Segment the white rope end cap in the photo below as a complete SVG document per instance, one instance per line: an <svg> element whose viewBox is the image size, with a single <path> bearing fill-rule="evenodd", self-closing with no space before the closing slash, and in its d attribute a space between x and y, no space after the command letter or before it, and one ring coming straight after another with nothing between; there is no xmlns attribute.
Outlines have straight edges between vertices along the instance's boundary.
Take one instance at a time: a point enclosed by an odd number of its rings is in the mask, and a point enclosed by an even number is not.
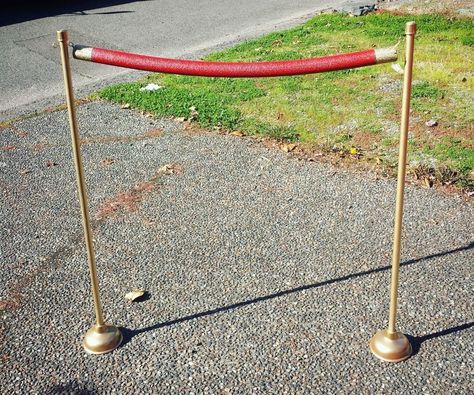
<svg viewBox="0 0 474 395"><path fill-rule="evenodd" d="M92 48L88 47L76 46L74 46L73 50L73 54L74 58L82 60L91 61L92 55Z"/></svg>
<svg viewBox="0 0 474 395"><path fill-rule="evenodd" d="M387 48L375 49L375 54L376 60L376 64L396 61L398 58L398 54L396 48L391 47L393 48Z"/></svg>

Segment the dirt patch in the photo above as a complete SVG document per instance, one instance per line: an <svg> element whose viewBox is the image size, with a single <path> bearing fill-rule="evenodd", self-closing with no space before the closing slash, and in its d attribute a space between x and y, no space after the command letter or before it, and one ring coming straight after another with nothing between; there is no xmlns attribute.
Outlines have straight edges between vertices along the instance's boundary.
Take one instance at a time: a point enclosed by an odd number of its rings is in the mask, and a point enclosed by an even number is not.
<svg viewBox="0 0 474 395"><path fill-rule="evenodd" d="M19 302L19 297L14 297L13 299L3 300L0 301L0 311L8 310L12 310L18 307L20 303Z"/></svg>
<svg viewBox="0 0 474 395"><path fill-rule="evenodd" d="M373 144L378 144L380 141L380 136L374 133L360 131L353 136L352 140L352 144L356 147L363 149L372 149Z"/></svg>
<svg viewBox="0 0 474 395"><path fill-rule="evenodd" d="M127 142L140 141L150 139L161 136L164 131L160 128L156 128L149 130L145 133L134 136L116 136L110 135L96 136L80 140L82 145L101 143Z"/></svg>
<svg viewBox="0 0 474 395"><path fill-rule="evenodd" d="M138 210L139 204L143 199L145 195L150 193L158 187L159 181L162 176L168 174L180 174L182 171L182 167L177 164L163 165L152 178L136 185L129 191L119 193L115 196L102 203L96 213L96 219L101 220L117 216L126 212L133 212Z"/></svg>
<svg viewBox="0 0 474 395"><path fill-rule="evenodd" d="M393 12L402 13L419 14L436 13L449 16L466 17L474 17L474 6L472 0L409 0L381 1L379 0L378 5L378 10L385 10Z"/></svg>
<svg viewBox="0 0 474 395"><path fill-rule="evenodd" d="M17 147L12 145L8 145L0 147L0 151L11 151L16 150Z"/></svg>

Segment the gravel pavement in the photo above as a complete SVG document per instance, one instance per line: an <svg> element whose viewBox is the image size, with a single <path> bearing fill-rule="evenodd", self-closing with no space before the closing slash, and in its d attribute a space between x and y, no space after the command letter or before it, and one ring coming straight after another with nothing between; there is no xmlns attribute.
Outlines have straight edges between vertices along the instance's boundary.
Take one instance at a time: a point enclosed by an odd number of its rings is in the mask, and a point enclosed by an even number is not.
<svg viewBox="0 0 474 395"><path fill-rule="evenodd" d="M386 364L372 356L367 345L374 332L387 326L391 244L396 180L297 159L284 151L267 148L254 139L185 131L181 124L152 119L107 103L88 103L78 108L97 259L106 320L122 328L126 341L117 351L100 356L87 355L80 345L84 333L94 321L71 156L66 111L38 115L0 130L1 238L0 297L4 311L0 313L0 392L4 394L111 393L202 394L421 394L473 394L473 358L474 352L473 315L474 205L459 198L416 187L407 186L400 293L399 328L410 336L416 352L406 363ZM149 296L139 303L128 303L123 296L133 288L146 288Z"/></svg>

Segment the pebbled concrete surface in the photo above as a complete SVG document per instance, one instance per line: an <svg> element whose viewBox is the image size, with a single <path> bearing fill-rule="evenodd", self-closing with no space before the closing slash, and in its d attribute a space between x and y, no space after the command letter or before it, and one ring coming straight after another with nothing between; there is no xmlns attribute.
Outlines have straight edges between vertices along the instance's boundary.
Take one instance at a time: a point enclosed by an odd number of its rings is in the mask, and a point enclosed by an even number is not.
<svg viewBox="0 0 474 395"><path fill-rule="evenodd" d="M4 394L108 393L301 394L348 393L368 394L473 393L473 327L472 278L474 215L473 204L429 190L407 186L401 275L399 329L410 335L416 354L403 364L388 364L377 361L368 351L368 341L377 330L386 326L395 181L296 159L281 151L266 148L253 139L203 133L191 134L172 122L156 120L104 103L91 103L79 107L79 126L85 142L83 149L104 308L108 321L122 327L127 342L115 352L100 356L88 356L81 347L81 337L94 321L71 159L66 112L49 113L16 123L12 127L0 130L1 239L0 296L4 310L0 316L0 386ZM147 300L129 305L123 295L141 286L149 292Z"/></svg>

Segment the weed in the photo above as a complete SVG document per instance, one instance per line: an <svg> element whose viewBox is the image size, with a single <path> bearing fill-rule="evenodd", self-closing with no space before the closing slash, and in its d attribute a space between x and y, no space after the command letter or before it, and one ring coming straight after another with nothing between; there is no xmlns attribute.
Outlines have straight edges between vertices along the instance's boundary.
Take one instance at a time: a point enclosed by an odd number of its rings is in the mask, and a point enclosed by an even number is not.
<svg viewBox="0 0 474 395"><path fill-rule="evenodd" d="M444 93L438 88L432 85L426 81L421 81L413 84L412 93L412 98L423 98L421 97L427 98L436 99L444 97Z"/></svg>

